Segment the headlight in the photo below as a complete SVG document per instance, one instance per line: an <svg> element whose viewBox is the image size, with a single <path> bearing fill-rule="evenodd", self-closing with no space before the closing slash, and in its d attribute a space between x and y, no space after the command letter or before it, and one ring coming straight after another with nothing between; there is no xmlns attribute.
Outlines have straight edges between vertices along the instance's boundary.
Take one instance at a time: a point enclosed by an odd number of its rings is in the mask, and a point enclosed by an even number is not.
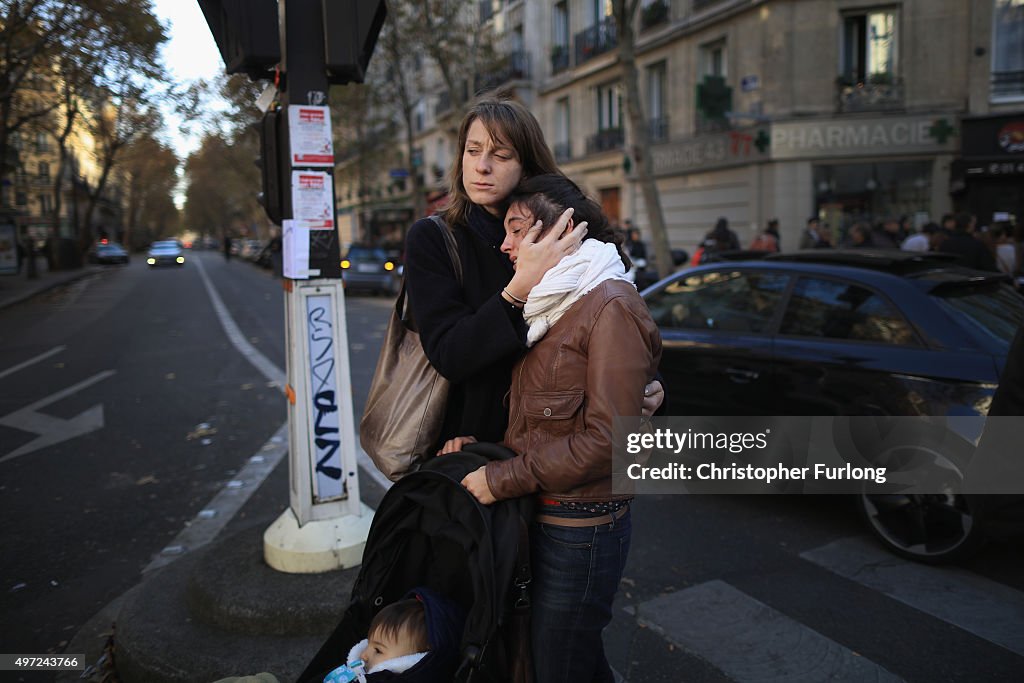
<svg viewBox="0 0 1024 683"><path fill-rule="evenodd" d="M385 262L384 267L385 271L390 271L394 270L395 266L392 262Z"/></svg>
<svg viewBox="0 0 1024 683"><path fill-rule="evenodd" d="M182 264L186 261L185 260L183 256L179 256L176 258L176 262L180 264Z"/></svg>
<svg viewBox="0 0 1024 683"><path fill-rule="evenodd" d="M155 265L156 261L155 258L149 257L151 258L147 258L147 263L150 265Z"/></svg>
<svg viewBox="0 0 1024 683"><path fill-rule="evenodd" d="M346 269L350 268L351 264L349 260L345 259L344 258L341 262L341 267L342 269Z"/></svg>

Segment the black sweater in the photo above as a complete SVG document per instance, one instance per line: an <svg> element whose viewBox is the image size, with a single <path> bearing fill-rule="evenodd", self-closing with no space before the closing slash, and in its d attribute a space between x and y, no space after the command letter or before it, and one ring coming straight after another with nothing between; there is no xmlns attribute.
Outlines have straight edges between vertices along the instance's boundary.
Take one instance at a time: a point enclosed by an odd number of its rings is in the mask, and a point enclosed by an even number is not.
<svg viewBox="0 0 1024 683"><path fill-rule="evenodd" d="M427 218L417 221L407 233L405 273L408 299L427 356L433 366L452 384L440 443L457 436L472 435L482 441L499 442L503 439L508 417L505 396L510 387L512 366L525 349L526 326L520 310L515 309L500 296L514 273L510 260L499 249L505 235L501 221L477 206L472 208L468 228L454 228L463 272L463 285L459 285L441 233L437 225Z"/></svg>

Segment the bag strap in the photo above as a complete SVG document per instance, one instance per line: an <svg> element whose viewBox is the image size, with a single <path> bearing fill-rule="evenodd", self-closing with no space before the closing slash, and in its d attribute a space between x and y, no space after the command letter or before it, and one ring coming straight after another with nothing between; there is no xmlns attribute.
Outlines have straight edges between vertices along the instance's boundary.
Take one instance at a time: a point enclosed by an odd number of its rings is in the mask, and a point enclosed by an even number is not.
<svg viewBox="0 0 1024 683"><path fill-rule="evenodd" d="M430 218L438 227L442 234L458 281L461 287L463 283L463 276L461 260L459 256L457 245L454 235L451 229L439 215L430 215Z"/></svg>
<svg viewBox="0 0 1024 683"><path fill-rule="evenodd" d="M463 273L456 240L452 231L441 217L432 214L429 218L435 223L441 232L458 282L461 288L463 282ZM415 331L417 330L411 311L405 307L406 293L406 279L404 275L396 301L395 308L398 317L408 329Z"/></svg>

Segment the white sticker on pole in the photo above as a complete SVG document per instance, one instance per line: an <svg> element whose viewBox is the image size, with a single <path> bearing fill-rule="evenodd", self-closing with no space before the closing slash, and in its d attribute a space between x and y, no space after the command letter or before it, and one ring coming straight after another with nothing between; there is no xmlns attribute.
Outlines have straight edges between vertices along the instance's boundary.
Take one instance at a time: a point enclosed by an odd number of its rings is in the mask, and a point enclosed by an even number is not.
<svg viewBox="0 0 1024 683"><path fill-rule="evenodd" d="M320 269L309 269L310 238L309 230L296 224L294 220L285 220L282 225L283 231L283 276L290 279L306 279L320 275Z"/></svg>
<svg viewBox="0 0 1024 683"><path fill-rule="evenodd" d="M320 171L292 171L292 195L293 219L298 227L309 229L334 229L333 189L330 174Z"/></svg>
<svg viewBox="0 0 1024 683"><path fill-rule="evenodd" d="M334 322L331 295L311 295L306 298L307 337L310 365L309 369L310 393L307 399L311 401L309 413L312 423L309 427L311 465L313 469L313 504L344 496L343 471L340 448L340 416L338 406L337 371Z"/></svg>
<svg viewBox="0 0 1024 683"><path fill-rule="evenodd" d="M288 109L291 162L293 166L333 167L334 163L333 147L329 108L325 106L290 105Z"/></svg>

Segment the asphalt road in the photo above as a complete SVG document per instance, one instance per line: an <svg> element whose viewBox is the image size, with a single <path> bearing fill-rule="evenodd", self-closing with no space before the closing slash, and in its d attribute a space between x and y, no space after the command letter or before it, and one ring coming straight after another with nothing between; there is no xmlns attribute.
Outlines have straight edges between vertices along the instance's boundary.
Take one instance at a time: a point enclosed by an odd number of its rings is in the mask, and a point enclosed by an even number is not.
<svg viewBox="0 0 1024 683"><path fill-rule="evenodd" d="M138 259L0 312L0 536L3 540L0 633L3 652L39 653L61 651L76 631L102 607L139 581L141 572L287 419L282 388L272 385L228 342L193 260L197 257L245 338L279 368L285 368L283 295L279 280L239 259L227 263L215 252L197 252L183 268L149 269ZM361 412L391 302L376 298L354 298L348 303L355 402ZM286 487L270 496L278 509L287 505ZM41 444L36 428L54 442Z"/></svg>
<svg viewBox="0 0 1024 683"><path fill-rule="evenodd" d="M1 650L8 652L57 652L87 619L141 579L141 571L286 419L282 396L228 343L193 263L180 270L150 271L136 263L0 312L0 425L0 441L0 539ZM1024 544L999 542L960 567L927 568L886 555L868 539L846 498L804 497L681 496L645 496L633 504L634 535L626 574L606 639L609 661L630 681L1019 681L1024 661ZM200 252L206 274L246 338L273 363L284 369L283 306L279 282L248 264ZM361 411L391 302L384 298L354 297L346 300L356 415ZM287 504L287 466L282 462L223 532L271 521ZM9 455L36 439L32 426L65 438L10 459ZM364 500L375 506L382 492L366 477L360 477ZM103 405L102 427L96 427L95 405Z"/></svg>

